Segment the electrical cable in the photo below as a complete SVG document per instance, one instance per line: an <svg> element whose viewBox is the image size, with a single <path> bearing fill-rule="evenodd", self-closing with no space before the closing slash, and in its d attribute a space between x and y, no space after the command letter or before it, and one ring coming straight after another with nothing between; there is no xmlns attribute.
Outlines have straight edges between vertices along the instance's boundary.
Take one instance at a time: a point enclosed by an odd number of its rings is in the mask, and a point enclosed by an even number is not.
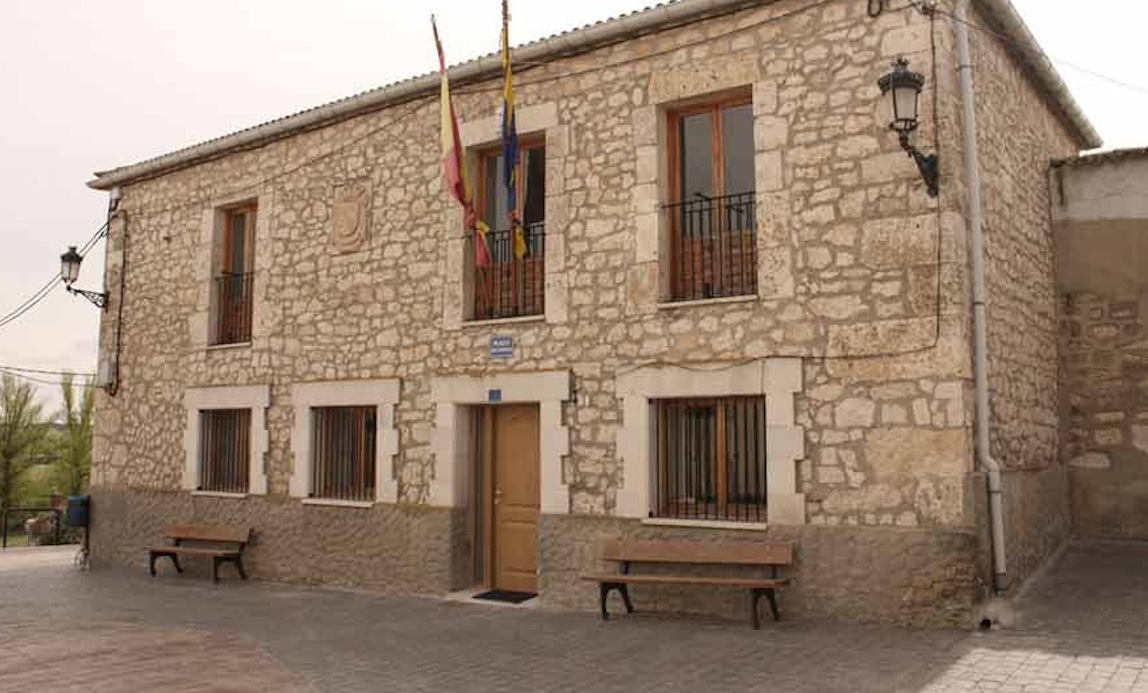
<svg viewBox="0 0 1148 693"><path fill-rule="evenodd" d="M0 318L0 328L16 320L28 312L47 297L60 283L60 275L54 275L44 286L12 311ZM109 223L105 222L82 247L78 252L83 257L98 241L106 235Z"/></svg>
<svg viewBox="0 0 1148 693"><path fill-rule="evenodd" d="M942 15L951 20L962 24L972 29L994 37L1037 59L1060 65L1123 88L1143 94L1148 96L1148 87L1128 82L1050 55L1037 48L1025 44L1004 33L977 24L968 20L963 20L952 13L919 0L909 0L910 4L923 12L927 11L921 7L930 7L928 11Z"/></svg>
<svg viewBox="0 0 1148 693"><path fill-rule="evenodd" d="M6 365L0 365L0 370L21 372L26 373L46 375L72 375L78 377L94 377L96 373L70 371L68 370L58 370L40 369Z"/></svg>
<svg viewBox="0 0 1148 693"><path fill-rule="evenodd" d="M39 384L58 386L62 386L67 383L59 380L49 380L12 371L4 368L0 368L0 374ZM72 386L87 389L102 389L97 385L89 383L73 381Z"/></svg>

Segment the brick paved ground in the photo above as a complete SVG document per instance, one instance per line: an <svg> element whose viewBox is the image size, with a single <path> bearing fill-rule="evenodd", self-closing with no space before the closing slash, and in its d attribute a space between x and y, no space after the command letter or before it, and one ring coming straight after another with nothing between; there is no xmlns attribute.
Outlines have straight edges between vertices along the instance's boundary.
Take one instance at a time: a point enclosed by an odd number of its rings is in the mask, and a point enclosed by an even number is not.
<svg viewBox="0 0 1148 693"><path fill-rule="evenodd" d="M166 576L152 580L140 571L79 573L70 566L71 550L16 550L0 555L0 690L306 690L339 691L720 691L948 693L958 691L1148 691L1148 612L1148 545L1122 543L1077 545L1021 602L1017 629L981 634L787 621L755 632L742 623L683 620L644 613L601 624L593 614L507 608L227 581L218 586L197 578Z"/></svg>

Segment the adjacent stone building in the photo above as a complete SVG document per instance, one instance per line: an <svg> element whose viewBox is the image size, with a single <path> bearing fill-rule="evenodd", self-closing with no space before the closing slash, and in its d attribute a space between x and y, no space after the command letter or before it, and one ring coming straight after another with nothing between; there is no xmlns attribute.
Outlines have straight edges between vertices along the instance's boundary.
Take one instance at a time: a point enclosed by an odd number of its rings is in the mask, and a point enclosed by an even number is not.
<svg viewBox="0 0 1148 693"><path fill-rule="evenodd" d="M681 0L517 48L518 126L524 146L518 193L530 254L515 260L497 186L500 62L491 56L450 69L480 214L491 220L492 264L478 267L460 210L445 190L440 164L438 75L404 81L98 176L91 187L122 192L109 237L106 280L112 303L102 326L101 357L114 368L119 387L98 399L93 478L93 554L97 562L141 565L163 526L178 520L254 527L249 570L259 578L434 595L481 585L537 592L546 604L592 605L597 593L578 576L597 568L601 543L613 537L676 537L707 541L796 540L796 583L781 597L790 616L968 624L992 581L985 484L974 455L970 250L954 1L940 1L932 13L849 0ZM971 9L975 104L986 222L992 450L1003 466L1010 583L1018 586L1069 533L1067 469L1060 459L1057 312L1048 164L1100 144L1007 0L976 0ZM889 104L876 81L902 55L927 78L915 144L940 156L940 196L933 200L889 127ZM741 615L743 595L651 589L636 596L644 607Z"/></svg>
<svg viewBox="0 0 1148 693"><path fill-rule="evenodd" d="M1125 150L1061 161L1052 170L1053 212L1057 244L1058 282L1061 303L1061 404L1062 458L1070 468L1073 514L1078 532L1086 536L1148 539L1148 331L1148 276L1143 269L1148 265L1148 150Z"/></svg>

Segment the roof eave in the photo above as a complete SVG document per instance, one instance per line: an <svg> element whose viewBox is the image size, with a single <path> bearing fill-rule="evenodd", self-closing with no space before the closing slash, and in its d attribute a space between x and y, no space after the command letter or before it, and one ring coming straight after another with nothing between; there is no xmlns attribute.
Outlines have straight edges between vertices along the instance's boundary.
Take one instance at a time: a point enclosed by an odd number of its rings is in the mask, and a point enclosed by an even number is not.
<svg viewBox="0 0 1148 693"><path fill-rule="evenodd" d="M93 189L108 190L121 185L161 175L235 152L260 146L279 139L432 94L440 87L440 77L436 72L423 75L337 101L135 164L95 173L96 178L86 184ZM708 16L716 16L772 0L680 0L554 36L516 49L515 61L541 62L561 56L585 51ZM1058 107L1083 148L1092 149L1102 146L1101 139L1009 0L979 0L1013 40L1027 48L1018 52ZM498 55L490 55L449 68L448 74L454 85L496 78L501 72L501 61Z"/></svg>

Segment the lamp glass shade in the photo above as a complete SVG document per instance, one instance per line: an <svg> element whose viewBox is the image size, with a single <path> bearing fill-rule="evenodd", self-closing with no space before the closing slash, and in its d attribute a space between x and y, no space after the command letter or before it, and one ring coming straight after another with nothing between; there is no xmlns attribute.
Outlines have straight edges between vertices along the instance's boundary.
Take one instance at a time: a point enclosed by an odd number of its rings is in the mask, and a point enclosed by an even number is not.
<svg viewBox="0 0 1148 693"><path fill-rule="evenodd" d="M918 103L920 88L910 83L893 86L892 95L894 122L894 129L908 131L916 128L918 121Z"/></svg>
<svg viewBox="0 0 1148 693"><path fill-rule="evenodd" d="M67 252L61 255L61 270L60 274L61 278L66 284L70 285L75 282L78 278L82 261L82 257L77 251L75 246L70 246Z"/></svg>

